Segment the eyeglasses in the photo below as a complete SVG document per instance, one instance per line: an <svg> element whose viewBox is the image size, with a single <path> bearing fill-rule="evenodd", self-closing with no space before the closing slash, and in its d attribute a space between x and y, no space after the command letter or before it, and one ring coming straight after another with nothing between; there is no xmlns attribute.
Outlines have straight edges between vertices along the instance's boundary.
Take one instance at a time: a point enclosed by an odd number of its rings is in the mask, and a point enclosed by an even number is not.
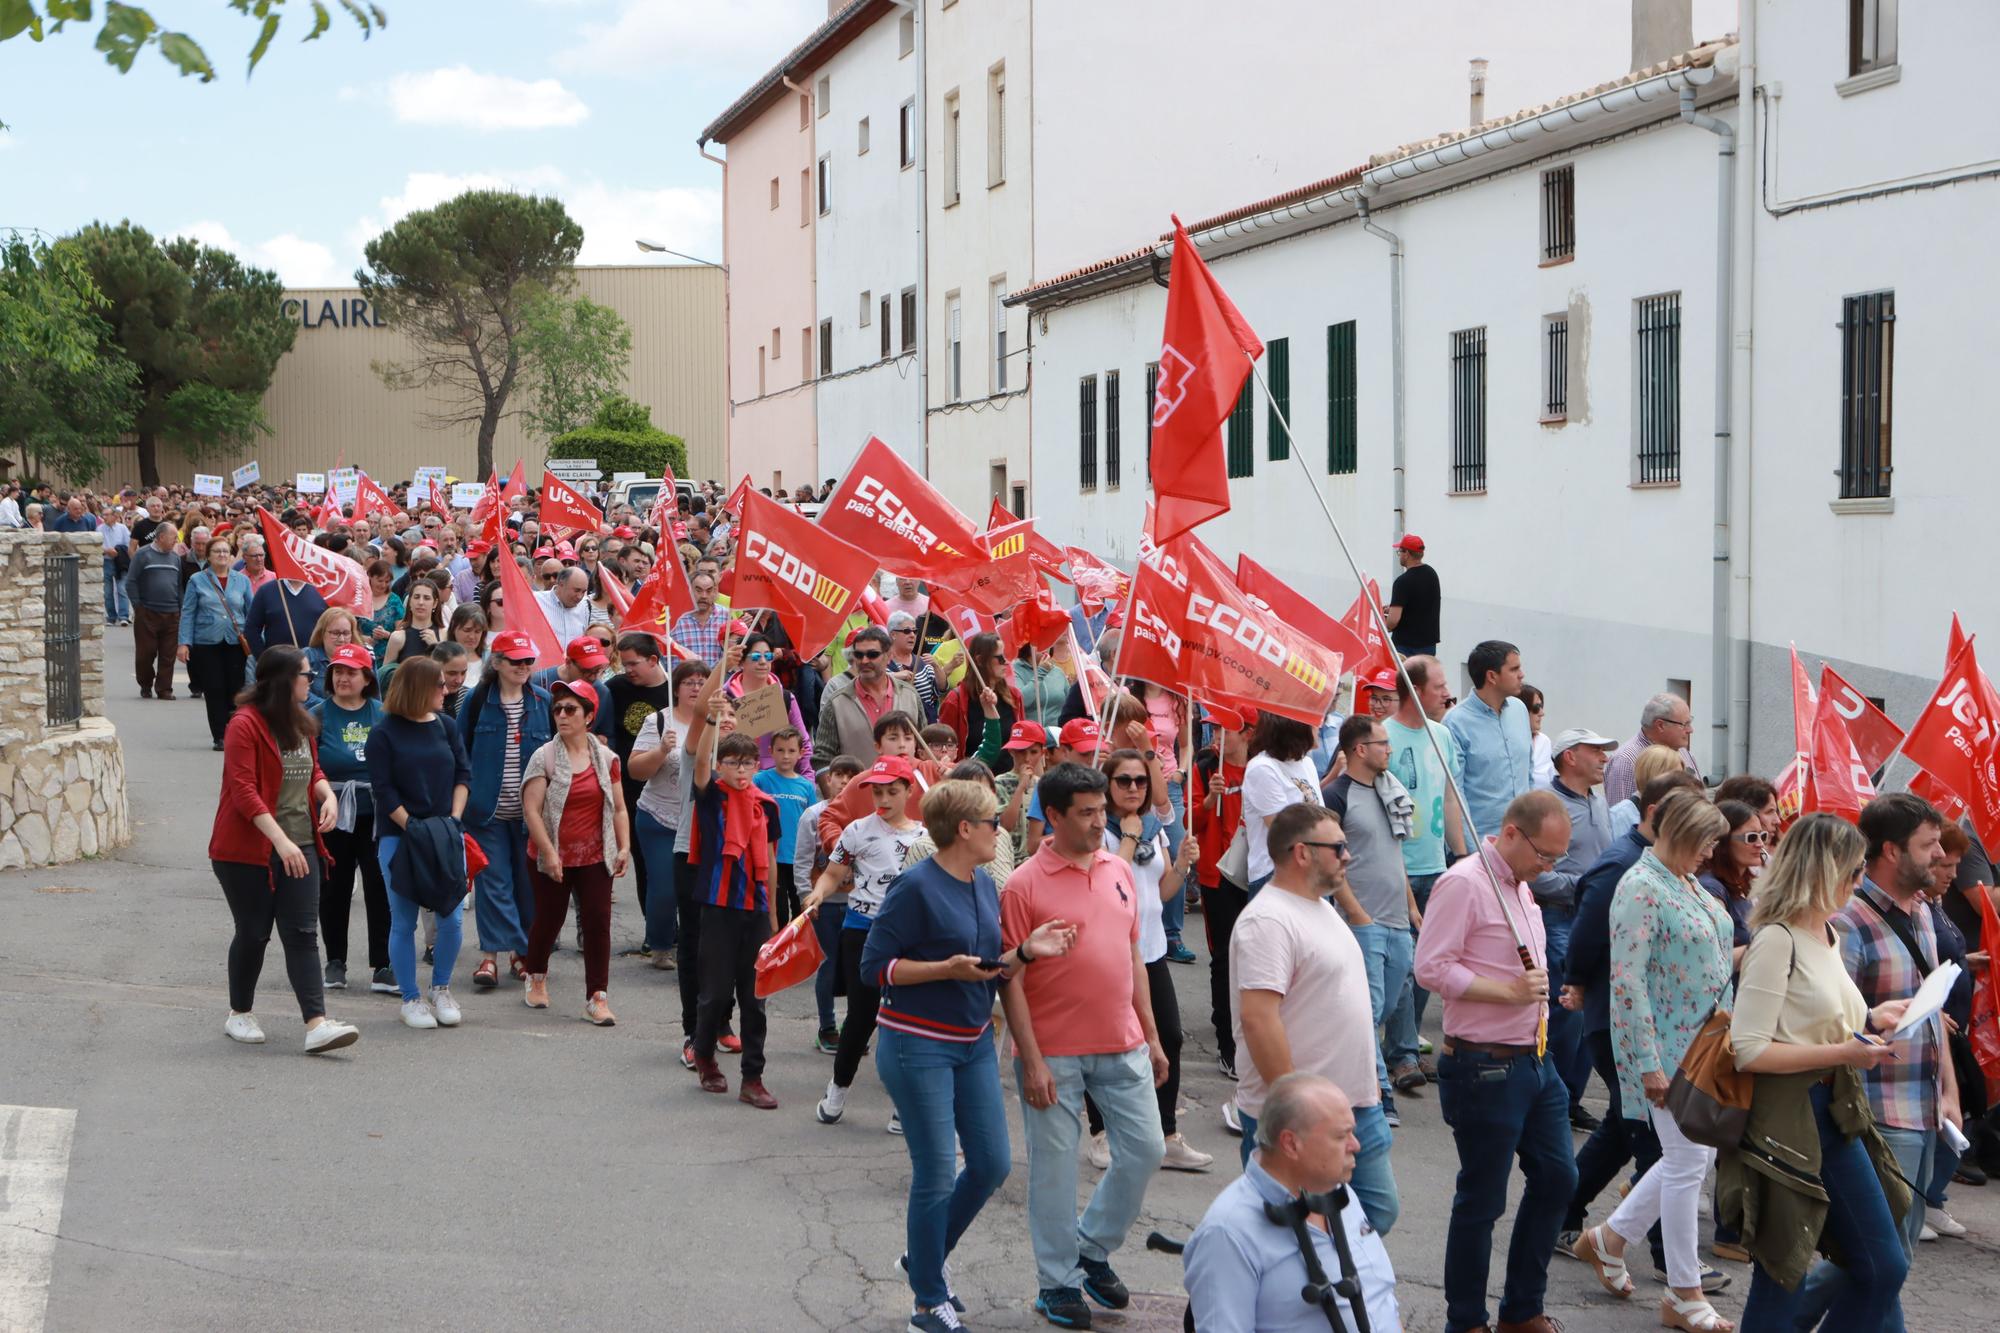
<svg viewBox="0 0 2000 1333"><path fill-rule="evenodd" d="M1002 819L997 814L993 816L963 821L968 824L978 826L989 826L997 832L1002 826Z"/></svg>
<svg viewBox="0 0 2000 1333"><path fill-rule="evenodd" d="M774 660L776 654L766 651L746 654L745 660L761 662L768 662Z"/></svg>
<svg viewBox="0 0 2000 1333"><path fill-rule="evenodd" d="M880 650L874 651L854 651L849 654L854 660L863 662L879 660L883 655Z"/></svg>
<svg viewBox="0 0 2000 1333"><path fill-rule="evenodd" d="M1349 845L1346 840L1334 842L1301 842L1295 845L1329 850L1335 853L1340 858L1345 859L1349 857Z"/></svg>
<svg viewBox="0 0 2000 1333"><path fill-rule="evenodd" d="M1760 830L1754 831L1741 832L1731 835L1731 840L1751 845L1765 845L1776 841L1770 833Z"/></svg>
<svg viewBox="0 0 2000 1333"><path fill-rule="evenodd" d="M900 634L909 634L913 635L917 632L914 626L905 626L894 629L890 632Z"/></svg>
<svg viewBox="0 0 2000 1333"><path fill-rule="evenodd" d="M1562 858L1567 852L1567 848L1560 852L1553 854L1548 853L1535 844L1532 839L1526 839L1531 849L1543 865L1552 868L1559 863Z"/></svg>
<svg viewBox="0 0 2000 1333"><path fill-rule="evenodd" d="M1136 788L1146 785L1150 780L1149 776L1144 774L1121 774L1112 777L1110 781L1118 785L1129 788Z"/></svg>

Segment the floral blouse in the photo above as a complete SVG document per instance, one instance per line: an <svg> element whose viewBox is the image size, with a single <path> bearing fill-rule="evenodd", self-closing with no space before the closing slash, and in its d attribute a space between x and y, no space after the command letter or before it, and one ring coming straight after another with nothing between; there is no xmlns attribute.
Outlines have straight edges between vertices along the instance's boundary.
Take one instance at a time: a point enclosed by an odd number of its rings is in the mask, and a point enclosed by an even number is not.
<svg viewBox="0 0 2000 1333"><path fill-rule="evenodd" d="M1624 1117L1643 1120L1650 1106L1643 1092L1643 1074L1656 1071L1670 1078L1718 1000L1726 1009L1731 1003L1732 922L1725 908L1691 877L1675 877L1650 850L1620 880L1610 908L1610 1005L1611 1033Z"/></svg>

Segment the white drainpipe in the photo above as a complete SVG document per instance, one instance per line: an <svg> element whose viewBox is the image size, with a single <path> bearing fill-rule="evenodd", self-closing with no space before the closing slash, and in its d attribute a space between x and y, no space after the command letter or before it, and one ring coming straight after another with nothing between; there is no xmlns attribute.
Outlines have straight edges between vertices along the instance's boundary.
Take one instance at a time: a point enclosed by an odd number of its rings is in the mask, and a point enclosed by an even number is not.
<svg viewBox="0 0 2000 1333"><path fill-rule="evenodd" d="M1404 413L1404 388L1403 245L1399 235L1384 228L1371 220L1365 193L1357 191L1354 201L1357 213L1367 232L1384 240L1390 245L1391 334L1392 346L1392 439L1393 537L1400 539L1406 530L1406 459Z"/></svg>

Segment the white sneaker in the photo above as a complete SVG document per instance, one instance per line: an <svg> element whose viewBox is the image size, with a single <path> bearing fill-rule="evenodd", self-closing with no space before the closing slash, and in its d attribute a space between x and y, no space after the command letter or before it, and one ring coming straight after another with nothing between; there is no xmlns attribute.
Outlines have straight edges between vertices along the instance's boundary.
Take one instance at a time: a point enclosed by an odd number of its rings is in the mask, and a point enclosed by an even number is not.
<svg viewBox="0 0 2000 1333"><path fill-rule="evenodd" d="M886 1126L886 1133L900 1137L904 1134L899 1111L893 1111Z"/></svg>
<svg viewBox="0 0 2000 1333"><path fill-rule="evenodd" d="M1936 1242L1939 1238L1939 1232L1926 1222L1921 1228L1918 1238L1920 1242Z"/></svg>
<svg viewBox="0 0 2000 1333"><path fill-rule="evenodd" d="M825 1095L816 1107L816 1119L823 1124L833 1124L840 1120L844 1112L847 1089L842 1088L830 1080L827 1086Z"/></svg>
<svg viewBox="0 0 2000 1333"><path fill-rule="evenodd" d="M1221 1114L1222 1123L1226 1133L1239 1138L1243 1136L1243 1128L1238 1107L1233 1100L1224 1101Z"/></svg>
<svg viewBox="0 0 2000 1333"><path fill-rule="evenodd" d="M1100 1170L1105 1170L1109 1168L1111 1160L1108 1137L1105 1133L1089 1134L1086 1149L1087 1159L1092 1166Z"/></svg>
<svg viewBox="0 0 2000 1333"><path fill-rule="evenodd" d="M236 1041L247 1044L261 1044L265 1042L265 1035L253 1014L247 1013L232 1013L226 1018L224 1030L226 1035Z"/></svg>
<svg viewBox="0 0 2000 1333"><path fill-rule="evenodd" d="M1938 1236L1953 1238L1964 1237L1967 1233L1967 1228L1942 1209L1934 1208L1926 1208L1926 1229L1935 1231Z"/></svg>
<svg viewBox="0 0 2000 1333"><path fill-rule="evenodd" d="M350 1046L358 1040L358 1030L351 1025L327 1017L326 1020L308 1029L305 1035L304 1050L306 1054L317 1054Z"/></svg>
<svg viewBox="0 0 2000 1333"><path fill-rule="evenodd" d="M447 986L434 986L430 993L430 1003L438 1025L448 1027L460 1025L462 1012Z"/></svg>
<svg viewBox="0 0 2000 1333"><path fill-rule="evenodd" d="M401 1006L401 1020L406 1027L422 1030L435 1029L438 1025L437 1018L428 1004L420 1000L405 1001Z"/></svg>
<svg viewBox="0 0 2000 1333"><path fill-rule="evenodd" d="M1208 1170L1214 1161L1213 1156L1195 1149L1187 1143L1180 1132L1165 1137L1165 1150L1162 1162L1163 1169L1197 1172Z"/></svg>

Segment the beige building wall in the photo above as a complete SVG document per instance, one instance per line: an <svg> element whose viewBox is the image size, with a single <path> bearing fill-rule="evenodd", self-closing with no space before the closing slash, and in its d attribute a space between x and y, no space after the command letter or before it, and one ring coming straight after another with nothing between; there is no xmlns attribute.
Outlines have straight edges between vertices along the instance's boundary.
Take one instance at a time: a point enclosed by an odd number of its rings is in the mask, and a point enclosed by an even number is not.
<svg viewBox="0 0 2000 1333"><path fill-rule="evenodd" d="M239 453L202 462L200 471L225 475L254 458L267 481L304 471L326 472L342 457L386 485L409 480L419 466L443 466L460 479L474 480L478 422L444 428L427 426L424 416L436 400L423 392L391 390L371 368L371 362L407 359L411 344L393 328L375 326L356 287L288 290L287 309L297 311L302 327L263 401L271 433ZM660 264L577 268L572 293L616 310L630 327L633 342L625 392L651 408L654 424L685 439L693 478L722 480L725 470L725 371L723 329L724 274L714 267ZM495 465L504 471L522 457L532 484L538 484L547 441L532 437L516 415L502 420L494 448ZM98 485L137 482L136 450L125 446L107 449L108 465ZM160 447L161 480L186 485L197 469L177 449ZM529 397L517 387L509 408L525 407Z"/></svg>

